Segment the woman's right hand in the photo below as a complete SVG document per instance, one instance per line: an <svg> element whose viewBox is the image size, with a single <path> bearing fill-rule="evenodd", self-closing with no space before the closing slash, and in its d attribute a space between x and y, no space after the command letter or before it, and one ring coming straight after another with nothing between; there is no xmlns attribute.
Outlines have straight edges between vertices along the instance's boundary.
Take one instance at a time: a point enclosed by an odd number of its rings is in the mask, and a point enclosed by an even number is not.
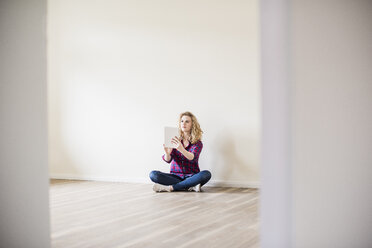
<svg viewBox="0 0 372 248"><path fill-rule="evenodd" d="M173 149L174 148L171 148L165 147L165 144L163 144L164 150L166 154L170 155Z"/></svg>

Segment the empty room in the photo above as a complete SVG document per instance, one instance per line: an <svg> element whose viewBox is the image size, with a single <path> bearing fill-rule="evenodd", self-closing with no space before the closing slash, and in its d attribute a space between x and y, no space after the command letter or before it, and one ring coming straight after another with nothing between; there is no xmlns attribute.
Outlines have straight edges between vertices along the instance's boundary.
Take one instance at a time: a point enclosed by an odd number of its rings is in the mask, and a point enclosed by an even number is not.
<svg viewBox="0 0 372 248"><path fill-rule="evenodd" d="M199 247L220 245L226 247L258 247L259 141L260 132L259 31L259 14L258 1L123 1L109 0L92 2L83 0L73 1L49 0L47 12L48 110L48 135L50 187L51 235L53 247ZM167 140L168 132L172 127L178 140Z"/></svg>
<svg viewBox="0 0 372 248"><path fill-rule="evenodd" d="M372 1L362 0L287 1L283 0L184 1L156 0L122 1L2 0L0 7L0 248L92 247L234 247L292 248L372 248L372 192L372 120L371 116L372 96Z"/></svg>

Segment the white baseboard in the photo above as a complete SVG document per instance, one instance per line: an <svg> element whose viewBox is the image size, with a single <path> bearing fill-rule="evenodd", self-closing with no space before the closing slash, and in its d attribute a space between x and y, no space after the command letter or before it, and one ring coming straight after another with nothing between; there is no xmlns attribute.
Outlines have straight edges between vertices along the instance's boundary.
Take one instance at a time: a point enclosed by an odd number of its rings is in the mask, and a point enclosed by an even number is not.
<svg viewBox="0 0 372 248"><path fill-rule="evenodd" d="M91 176L87 176L68 174L50 174L50 178L53 179L82 180L100 181L113 182L137 183L153 184L152 183L149 178L136 178L114 177L109 177ZM249 182L236 181L214 180L213 179L208 182L206 186L217 187L227 187L250 188L260 188L260 183L255 181Z"/></svg>

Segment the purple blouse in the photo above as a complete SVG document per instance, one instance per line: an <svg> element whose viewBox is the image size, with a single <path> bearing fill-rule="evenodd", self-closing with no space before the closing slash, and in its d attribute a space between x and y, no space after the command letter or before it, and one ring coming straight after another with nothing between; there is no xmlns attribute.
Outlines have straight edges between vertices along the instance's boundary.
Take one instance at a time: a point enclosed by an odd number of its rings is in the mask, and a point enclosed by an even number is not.
<svg viewBox="0 0 372 248"><path fill-rule="evenodd" d="M170 163L171 163L171 168L169 173L174 174L182 178L185 178L193 175L200 172L199 166L198 163L199 156L202 150L203 146L202 142L199 140L197 143L193 144L189 143L189 145L185 148L188 152L192 152L194 154L194 158L192 160L188 160L183 154L176 149L174 148L171 153L170 155L171 157L170 161L166 161L165 158L165 153L162 157L165 162ZM183 140L181 140L182 146L183 144Z"/></svg>

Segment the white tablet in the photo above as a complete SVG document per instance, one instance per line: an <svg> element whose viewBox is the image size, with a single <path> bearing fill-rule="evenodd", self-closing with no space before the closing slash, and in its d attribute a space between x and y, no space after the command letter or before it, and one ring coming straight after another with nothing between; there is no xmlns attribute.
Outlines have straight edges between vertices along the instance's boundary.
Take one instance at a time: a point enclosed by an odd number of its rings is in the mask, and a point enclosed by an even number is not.
<svg viewBox="0 0 372 248"><path fill-rule="evenodd" d="M178 128L174 127L165 127L164 130L164 141L165 147L172 148L176 148L174 144L171 143L172 138L180 136L179 135L179 133Z"/></svg>

